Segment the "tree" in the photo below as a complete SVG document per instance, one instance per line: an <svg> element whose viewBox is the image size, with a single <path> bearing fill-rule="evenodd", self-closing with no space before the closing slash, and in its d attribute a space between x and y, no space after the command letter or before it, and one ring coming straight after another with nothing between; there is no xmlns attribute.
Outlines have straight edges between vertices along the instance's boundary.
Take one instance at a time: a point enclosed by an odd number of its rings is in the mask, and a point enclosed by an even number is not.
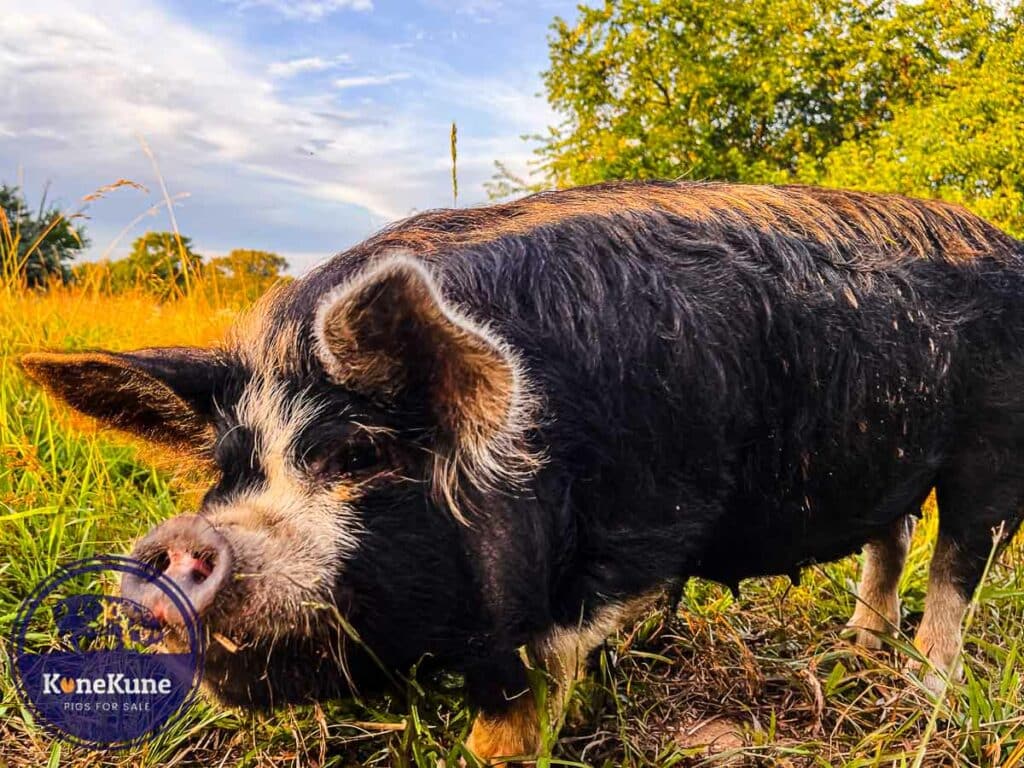
<svg viewBox="0 0 1024 768"><path fill-rule="evenodd" d="M948 73L940 78L936 95L904 110L871 133L841 145L825 157L819 168L806 168L801 177L811 181L870 190L887 190L960 202L982 216L996 222L1018 236L1024 236L1024 30L1024 12L1018 7L1011 21L975 48L971 55L951 64Z"/></svg>
<svg viewBox="0 0 1024 768"><path fill-rule="evenodd" d="M566 119L551 131L539 150L546 171L557 186L619 178L685 178L776 182L822 174L821 161L840 145L865 139L908 109L943 91L942 78L1006 25L983 0L926 0L916 4L885 0L607 0L601 8L582 8L576 24L556 20L549 43L551 66L544 76L549 101Z"/></svg>
<svg viewBox="0 0 1024 768"><path fill-rule="evenodd" d="M130 254L125 258L110 263L111 290L121 291L138 285L162 296L187 291L191 283L199 276L202 264L202 257L193 251L191 239L172 232L149 232L134 240Z"/></svg>
<svg viewBox="0 0 1024 768"><path fill-rule="evenodd" d="M3 184L0 188L0 260L4 279L20 279L30 287L43 287L56 279L65 284L73 277L68 262L72 261L88 244L84 228L73 224L74 215L67 215L54 206L47 207L45 194L36 211L30 210L20 188Z"/></svg>
<svg viewBox="0 0 1024 768"><path fill-rule="evenodd" d="M287 260L275 253L251 249L234 249L226 256L214 258L210 262L210 266L215 267L221 275L233 279L251 278L256 279L276 279L288 266Z"/></svg>
<svg viewBox="0 0 1024 768"><path fill-rule="evenodd" d="M282 274L288 267L287 261L276 253L250 249L235 249L225 256L211 259L207 268L215 270L221 284L230 291L249 299L254 299L263 293L275 282L282 278Z"/></svg>

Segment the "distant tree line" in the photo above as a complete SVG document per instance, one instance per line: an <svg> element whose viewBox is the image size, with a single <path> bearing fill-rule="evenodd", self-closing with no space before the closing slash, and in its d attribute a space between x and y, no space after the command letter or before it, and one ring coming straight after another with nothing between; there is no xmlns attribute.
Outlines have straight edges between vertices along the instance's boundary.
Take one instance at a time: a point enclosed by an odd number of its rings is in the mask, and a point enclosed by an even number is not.
<svg viewBox="0 0 1024 768"><path fill-rule="evenodd" d="M89 244L83 225L72 224L73 217L43 202L35 209L29 209L21 189L0 184L0 251L5 279L16 279L31 288L44 288L52 284L86 282L113 293L142 289L164 298L187 292L195 286L253 300L283 277L289 263L276 253L251 249L236 249L223 256L206 259L195 251L191 239L172 232L149 232L135 239L128 255L118 260L70 264Z"/></svg>
<svg viewBox="0 0 1024 768"><path fill-rule="evenodd" d="M128 255L122 259L81 264L74 269L75 279L92 282L113 293L140 288L162 297L185 293L200 285L204 290L218 290L226 294L253 299L265 292L273 283L283 278L289 264L284 258L272 252L250 249L236 249L223 256L206 259L195 251L191 238L171 232L148 232L135 240Z"/></svg>

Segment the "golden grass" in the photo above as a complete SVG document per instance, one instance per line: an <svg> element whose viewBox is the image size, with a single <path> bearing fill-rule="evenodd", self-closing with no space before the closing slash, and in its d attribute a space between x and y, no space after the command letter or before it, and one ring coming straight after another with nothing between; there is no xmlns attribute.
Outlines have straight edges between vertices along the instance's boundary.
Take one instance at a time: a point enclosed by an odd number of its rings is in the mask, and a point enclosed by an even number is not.
<svg viewBox="0 0 1024 768"><path fill-rule="evenodd" d="M0 289L0 327L4 332L3 354L9 356L42 349L65 350L92 348L128 349L147 346L176 345L207 345L217 341L242 308L238 302L212 300L203 292L196 292L174 301L156 302L152 294L140 289L116 295L104 295L91 288L71 285L40 292Z"/></svg>

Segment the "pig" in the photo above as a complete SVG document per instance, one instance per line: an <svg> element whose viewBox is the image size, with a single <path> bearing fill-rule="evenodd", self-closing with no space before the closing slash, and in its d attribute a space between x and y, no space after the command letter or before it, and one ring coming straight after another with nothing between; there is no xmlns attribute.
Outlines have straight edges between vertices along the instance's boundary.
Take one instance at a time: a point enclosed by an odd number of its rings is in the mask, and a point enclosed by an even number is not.
<svg viewBox="0 0 1024 768"><path fill-rule="evenodd" d="M717 183L622 182L543 193L493 206L423 212L384 230L264 297L216 347L30 354L23 368L50 392L99 422L210 462L218 478L198 507L157 527L138 542L133 554L179 582L207 626L234 646L211 645L204 681L229 706L264 707L383 691L410 668L459 674L476 717L466 747L485 763L538 751L540 719L521 648L551 673L550 705L557 706L589 653L665 587L699 576L733 586L746 577L797 574L801 567L864 551L863 573L851 625L859 643L875 649L900 626L898 586L915 517L934 488L941 517L923 617L914 642L927 664L919 671L933 688L958 669L962 619L991 552L994 528L1008 538L1020 524L1024 486L1024 244L955 205L896 196L797 186L752 186ZM182 618L156 594L128 583L123 591L173 628Z"/></svg>

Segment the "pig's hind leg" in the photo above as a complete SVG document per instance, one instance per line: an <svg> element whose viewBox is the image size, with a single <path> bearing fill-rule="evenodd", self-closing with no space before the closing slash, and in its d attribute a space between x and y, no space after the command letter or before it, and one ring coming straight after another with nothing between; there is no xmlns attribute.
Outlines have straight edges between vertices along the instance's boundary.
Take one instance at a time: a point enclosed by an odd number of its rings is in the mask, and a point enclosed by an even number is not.
<svg viewBox="0 0 1024 768"><path fill-rule="evenodd" d="M1008 446L1001 441L999 447L986 440L970 441L971 447L957 456L957 465L941 473L936 485L939 513L939 531L930 567L924 614L914 641L915 648L928 660L930 668L923 679L926 686L935 692L941 690L943 674L957 680L961 673L960 653L962 642L961 626L973 594L978 586L995 543L994 534L1001 530L1003 543L1009 540L1020 524L1024 505L1024 440Z"/></svg>
<svg viewBox="0 0 1024 768"><path fill-rule="evenodd" d="M894 636L899 630L900 606L898 590L915 524L915 518L909 514L894 521L883 534L867 542L863 549L863 567L854 612L847 626L856 631L856 642L867 649L881 649L884 636Z"/></svg>

